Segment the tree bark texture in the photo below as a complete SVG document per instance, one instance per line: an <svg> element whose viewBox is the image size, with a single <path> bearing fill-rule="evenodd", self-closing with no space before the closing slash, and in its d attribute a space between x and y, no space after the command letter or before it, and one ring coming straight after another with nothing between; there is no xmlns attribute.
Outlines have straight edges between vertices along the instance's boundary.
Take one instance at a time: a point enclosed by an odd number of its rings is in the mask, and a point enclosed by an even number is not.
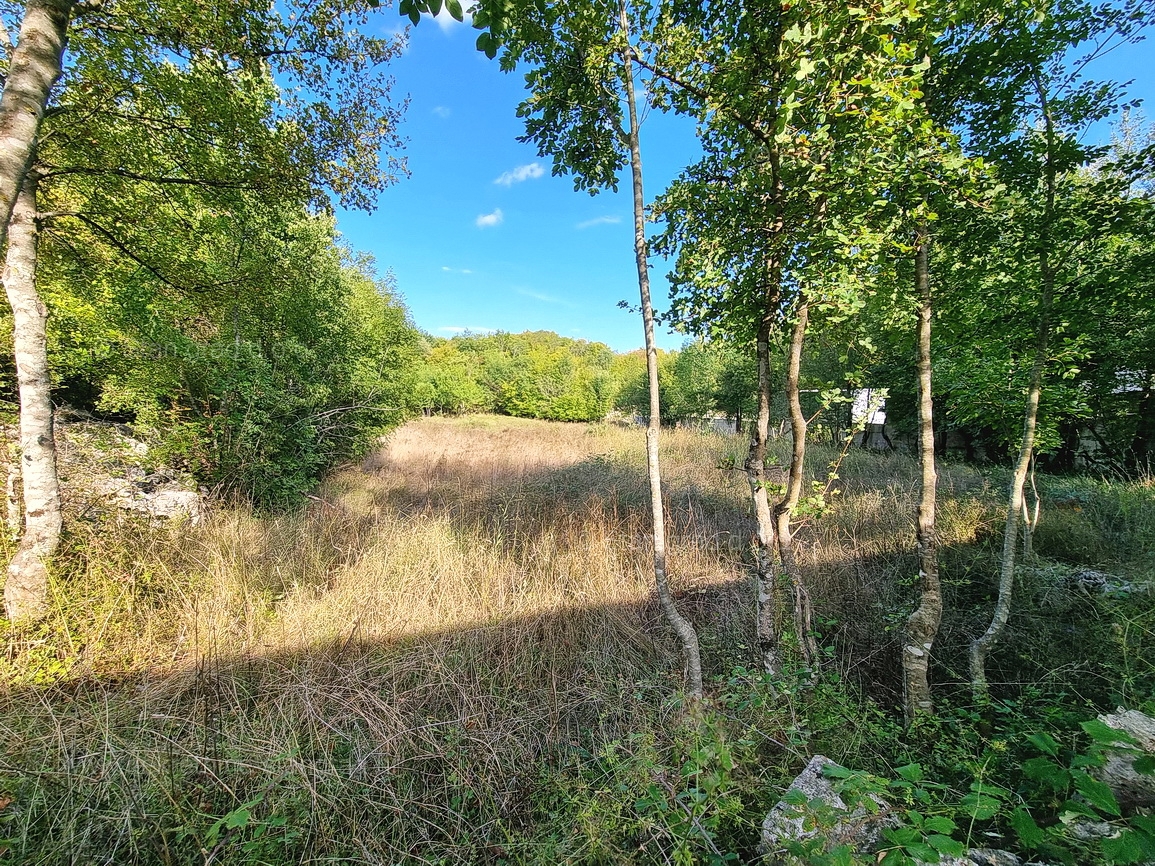
<svg viewBox="0 0 1155 866"><path fill-rule="evenodd" d="M781 670L780 640L777 618L779 605L777 584L773 566L773 555L776 544L776 531L767 488L766 459L769 439L771 386L770 371L770 340L776 316L779 280L777 268L771 266L770 281L756 340L758 379L758 403L754 428L745 465L756 521L756 533L754 541L756 609L756 637L764 672L776 676Z"/></svg>
<svg viewBox="0 0 1155 866"><path fill-rule="evenodd" d="M69 19L74 5L72 0L28 0L20 29L19 40L13 51L0 101L0 246L4 242L13 210L22 188L24 177L31 163L36 141L51 89L61 72Z"/></svg>
<svg viewBox="0 0 1155 866"><path fill-rule="evenodd" d="M628 106L629 126L627 134L631 168L634 218L634 247L644 327L650 402L649 420L646 433L647 461L653 528L653 560L655 581L659 603L667 620L676 633L682 645L686 676L687 694L699 701L703 695L702 672L698 636L693 624L680 613L675 605L668 581L664 514L659 453L660 419L660 401L657 350L654 334L654 321L648 273L648 247L645 235L645 215L639 133L633 76L632 57L628 54L623 57L623 75ZM629 24L624 3L620 15L622 33L628 44Z"/></svg>
<svg viewBox="0 0 1155 866"><path fill-rule="evenodd" d="M47 311L36 290L37 241L35 173L27 173L10 221L6 262L2 280L14 317L14 348L20 403L20 459L24 506L24 530L16 553L9 565L3 594L9 618L14 621L34 619L44 614L48 604L48 578L46 564L58 546L62 522L59 486L56 467L51 396L45 329Z"/></svg>
<svg viewBox="0 0 1155 866"><path fill-rule="evenodd" d="M929 674L929 663L942 616L943 604L937 557L936 498L937 476L935 463L931 350L932 300L929 276L929 238L925 222L917 230L915 250L915 284L920 303L917 330L918 399L920 483L920 498L917 510L916 538L919 573L919 605L908 618L902 656L904 679L904 707L906 720L909 725L918 717L933 714L933 705Z"/></svg>
<svg viewBox="0 0 1155 866"><path fill-rule="evenodd" d="M785 494L773 509L782 583L791 587L795 635L804 665L812 665L817 659L817 649L813 635L811 601L803 580L794 547L791 523L792 515L800 500L804 481L804 464L806 445L807 423L801 407L800 393L800 376L802 352L808 323L808 303L804 297L798 306L792 331L786 374L785 389L791 428L792 452Z"/></svg>
<svg viewBox="0 0 1155 866"><path fill-rule="evenodd" d="M1011 610L1016 552L1024 505L1024 492L1033 454L1042 384L1049 346L1056 269L1052 257L1052 230L1055 208L1056 172L1054 156L1055 129L1045 92L1036 76L1036 88L1040 99L1046 139L1046 152L1043 178L1045 198L1043 216L1038 238L1038 255L1041 286L1035 349L1028 387L1020 446L1011 481L996 605L991 622L986 631L971 644L969 661L973 693L976 703L985 704L990 696L985 665L989 651L1002 635Z"/></svg>

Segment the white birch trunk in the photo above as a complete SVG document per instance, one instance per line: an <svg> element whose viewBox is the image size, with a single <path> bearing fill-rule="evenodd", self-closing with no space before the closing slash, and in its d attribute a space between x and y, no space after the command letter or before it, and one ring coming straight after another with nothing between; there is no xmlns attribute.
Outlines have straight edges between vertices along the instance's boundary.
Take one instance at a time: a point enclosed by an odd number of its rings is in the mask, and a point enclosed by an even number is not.
<svg viewBox="0 0 1155 866"><path fill-rule="evenodd" d="M681 641L689 696L697 701L703 697L702 671L698 638L694 625L677 611L668 582L664 517L659 456L660 406L657 353L648 271L648 247L645 236L645 216L639 136L631 55L623 56L623 75L628 105L629 127L626 134L631 166L634 220L634 247L644 327L650 402L650 413L646 436L647 460L653 528L653 564L658 600L665 616ZM624 2L620 11L621 31L628 45L629 25Z"/></svg>
<svg viewBox="0 0 1155 866"><path fill-rule="evenodd" d="M1024 491L1033 456L1043 376L1049 348L1055 279L1055 268L1052 258L1052 225L1054 220L1056 187L1055 144L1055 126L1049 110L1047 96L1037 75L1035 83L1043 115L1046 152L1043 180L1045 197L1043 219L1038 241L1039 270L1041 283L1035 353L1029 381L1020 448L1011 481L996 605L991 622L984 634L972 642L969 661L974 699L979 705L988 703L989 689L985 667L988 652L1001 636L1010 615L1019 530L1025 506Z"/></svg>
<svg viewBox="0 0 1155 866"><path fill-rule="evenodd" d="M776 544L776 531L767 488L766 461L769 435L771 386L770 373L770 337L773 326L777 298L778 276L776 268L771 268L771 288L766 299L756 343L758 374L758 408L745 467L753 504L757 529L754 541L756 610L756 637L764 672L771 675L779 675L782 666L778 622L778 592L772 557Z"/></svg>
<svg viewBox="0 0 1155 866"><path fill-rule="evenodd" d="M3 281L14 319L14 345L20 401L20 458L24 506L24 531L17 551L9 565L4 590L6 610L11 621L31 620L43 615L48 606L48 578L46 564L58 546L62 522L59 487L55 457L51 395L45 331L47 312L36 291L37 236L36 215L36 176L28 172L9 223L8 246Z"/></svg>
<svg viewBox="0 0 1155 866"><path fill-rule="evenodd" d="M786 375L785 389L791 428L792 452L785 496L775 505L774 514L782 581L791 587L795 636L803 663L810 667L817 661L817 649L813 635L811 600L804 583L793 545L792 514L800 501L803 485L807 427L800 400L800 374L803 345L808 323L808 303L804 298L798 308L792 332Z"/></svg>
<svg viewBox="0 0 1155 866"><path fill-rule="evenodd" d="M918 335L919 456L921 471L920 498L917 513L917 543L920 596L919 605L908 618L902 656L904 679L904 709L908 725L918 717L933 714L933 704L929 676L929 662L941 620L943 604L937 554L936 503L937 475L935 461L932 389L931 334L932 311L929 275L929 239L925 224L918 229L915 251L915 283L920 300Z"/></svg>
<svg viewBox="0 0 1155 866"><path fill-rule="evenodd" d="M28 0L20 29L19 40L13 51L0 99L0 246L4 242L12 213L23 184L24 177L31 163L36 140L52 86L60 75L69 19L74 5L72 0Z"/></svg>

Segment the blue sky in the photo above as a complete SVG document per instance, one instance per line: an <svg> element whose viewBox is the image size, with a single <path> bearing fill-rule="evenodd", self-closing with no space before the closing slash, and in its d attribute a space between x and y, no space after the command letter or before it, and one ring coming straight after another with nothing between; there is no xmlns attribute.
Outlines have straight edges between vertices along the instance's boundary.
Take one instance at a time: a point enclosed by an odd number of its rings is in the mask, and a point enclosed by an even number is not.
<svg viewBox="0 0 1155 866"><path fill-rule="evenodd" d="M618 301L638 303L628 179L617 192L575 193L571 178L553 176L551 162L538 156L533 145L516 142L523 130L514 110L525 94L522 73L505 74L474 47L477 31L456 22L427 20L411 30L408 51L390 66L397 97L410 96L403 131L411 176L383 193L373 214L338 211L338 225L346 244L375 256L380 271L392 270L417 327L436 336L451 336L464 330L552 330L564 336L604 342L620 352L636 348L644 342L640 317L618 308ZM691 122L654 113L641 126L647 202L653 199L697 153ZM1147 42L1118 50L1094 68L1093 77L1136 80L1131 93L1155 101L1155 49ZM662 307L666 299L665 263L656 259L651 270L655 305ZM684 337L659 330L658 345L670 349L680 347ZM383 29L400 24L394 9L381 11Z"/></svg>
<svg viewBox="0 0 1155 866"><path fill-rule="evenodd" d="M451 336L461 330L550 330L569 337L604 342L621 352L643 345L641 318L617 307L618 301L638 302L628 178L617 194L574 192L572 178L553 176L551 161L538 157L533 145L516 142L523 129L515 111L525 92L522 73L505 74L474 47L477 31L460 23L444 26L427 20L411 31L408 51L391 66L397 94L411 97L402 131L409 141L406 153L411 176L383 193L374 214L338 212L338 224L344 240L354 248L374 254L380 271L391 269L417 326L436 336ZM645 120L642 131L647 200L658 194L697 153L691 122L654 113ZM656 302L666 298L665 268L659 260L652 269ZM658 345L677 349L684 337L661 333Z"/></svg>

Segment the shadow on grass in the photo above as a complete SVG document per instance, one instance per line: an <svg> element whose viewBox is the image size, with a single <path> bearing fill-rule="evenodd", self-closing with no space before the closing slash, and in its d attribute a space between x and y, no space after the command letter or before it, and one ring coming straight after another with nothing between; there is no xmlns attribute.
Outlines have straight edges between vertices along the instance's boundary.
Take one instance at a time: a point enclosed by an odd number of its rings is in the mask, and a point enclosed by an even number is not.
<svg viewBox="0 0 1155 866"><path fill-rule="evenodd" d="M494 617L491 621L388 638L363 633L355 619L327 644L201 657L187 667L8 689L0 697L0 837L10 840L0 863L459 863L664 862L677 842L656 801L677 809L687 759L702 742L685 731L674 699L682 684L675 642L651 597L615 602L579 601ZM313 505L318 561L299 564L300 552L277 535L256 537L238 561L257 583L275 590L296 572L355 570L379 542L383 519L444 518L462 540L489 536L516 567L529 570L546 550L581 558L591 545L590 517L622 552L626 582L649 568L647 480L640 462L597 455L567 465L494 470L479 478L469 461L444 455L427 466L397 466L381 455L365 468L379 483L338 476ZM736 665L752 665L753 599L743 565L752 524L745 511L742 480L725 491L675 466L667 486L678 605L699 627L719 713L736 727L721 734L749 750L733 778L743 807L716 829L728 848L752 860L760 816L805 757L799 750L818 743L833 757L867 754L895 730L893 715L857 716L855 698L824 693L804 710L790 700L756 702L758 687L742 679L726 683ZM817 554L808 561L823 642L835 649L828 663L889 711L897 705L897 628L914 560L903 539L906 502L897 493L851 524L838 514L802 532ZM976 576L950 586L939 681L949 677L975 626L966 613L988 602L988 539L977 536L944 549L945 574ZM852 540L845 547L829 541L841 532ZM860 545L854 533L882 541Z"/></svg>

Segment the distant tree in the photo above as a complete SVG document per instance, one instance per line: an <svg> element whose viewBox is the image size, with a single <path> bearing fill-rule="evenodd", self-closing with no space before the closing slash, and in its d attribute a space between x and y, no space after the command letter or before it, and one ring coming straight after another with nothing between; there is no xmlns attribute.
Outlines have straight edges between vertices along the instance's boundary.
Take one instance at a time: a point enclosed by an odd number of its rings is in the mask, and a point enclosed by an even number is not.
<svg viewBox="0 0 1155 866"><path fill-rule="evenodd" d="M515 416L563 421L589 421L602 419L613 406L617 391L613 352L603 344L565 338L547 331L516 334L468 335L435 344L425 360L423 378L435 388L426 399L426 407L435 411L487 410Z"/></svg>

